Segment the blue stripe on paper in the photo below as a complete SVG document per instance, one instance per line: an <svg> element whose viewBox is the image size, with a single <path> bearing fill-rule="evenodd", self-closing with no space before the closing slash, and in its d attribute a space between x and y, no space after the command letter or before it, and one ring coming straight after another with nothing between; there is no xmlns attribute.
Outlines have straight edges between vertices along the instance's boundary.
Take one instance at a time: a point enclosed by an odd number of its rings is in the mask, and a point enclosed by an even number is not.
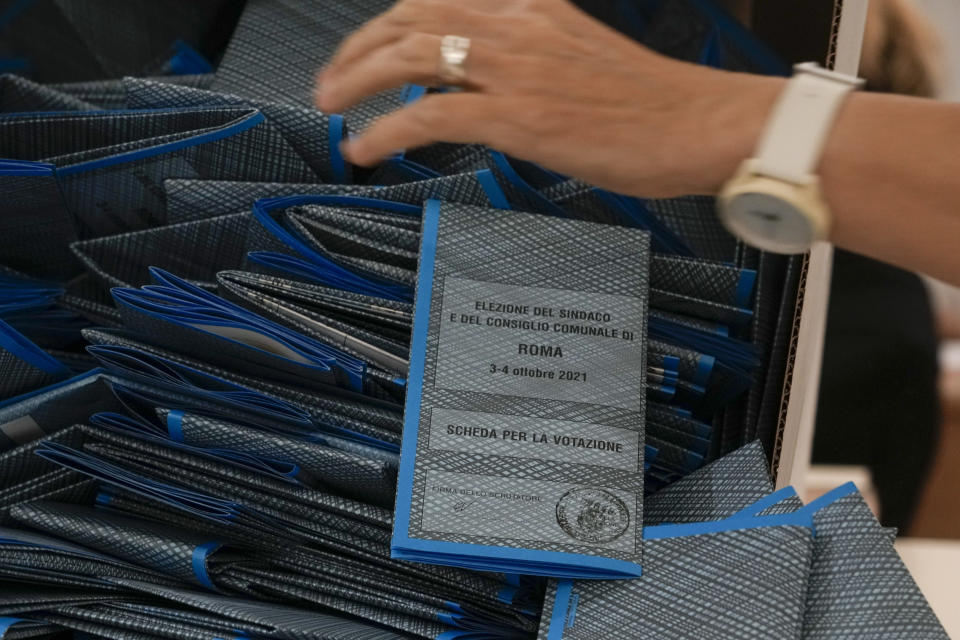
<svg viewBox="0 0 960 640"><path fill-rule="evenodd" d="M345 184L347 180L346 162L341 151L341 144L346 135L346 129L343 116L337 114L329 115L328 124L328 132L330 163L335 183L340 184Z"/></svg>
<svg viewBox="0 0 960 640"><path fill-rule="evenodd" d="M222 546L221 542L213 541L197 546L194 550L192 556L192 566L195 576L202 585L211 590L217 590L209 576L206 561L209 555Z"/></svg>
<svg viewBox="0 0 960 640"><path fill-rule="evenodd" d="M739 518L746 518L755 516L766 509L775 505L789 498L797 495L796 491L793 486L788 486L769 494L726 519L729 520Z"/></svg>
<svg viewBox="0 0 960 640"><path fill-rule="evenodd" d="M167 423L167 428L169 436L173 441L182 443L184 440L182 428L182 422L184 415L184 411L180 410L172 410L168 412Z"/></svg>
<svg viewBox="0 0 960 640"><path fill-rule="evenodd" d="M740 272L740 277L737 284L736 295L737 304L742 307L746 307L748 305L753 292L757 276L757 271L750 269L745 269Z"/></svg>
<svg viewBox="0 0 960 640"><path fill-rule="evenodd" d="M567 616L572 592L573 582L569 580L562 580L557 583L556 595L554 600L553 609L548 630L547 640L562 640L563 635L567 624Z"/></svg>
<svg viewBox="0 0 960 640"><path fill-rule="evenodd" d="M50 375L65 378L69 378L72 374L71 370L63 364L45 352L32 342L5 322L0 321L0 346L8 351L13 355Z"/></svg>
<svg viewBox="0 0 960 640"><path fill-rule="evenodd" d="M80 163L57 169L56 173L60 176L66 176L157 156L227 138L248 130L264 122L265 118L261 112L257 111L249 116L235 123L214 131L188 138L133 151L112 155L107 157Z"/></svg>
<svg viewBox="0 0 960 640"><path fill-rule="evenodd" d="M777 526L800 526L812 529L812 516L810 512L802 510L791 514L745 518L735 518L723 520L693 523L660 525L644 527L643 534L643 540L652 540L700 535L719 532Z"/></svg>
<svg viewBox="0 0 960 640"><path fill-rule="evenodd" d="M507 198L496 179L493 173L488 169L484 169L476 172L477 179L494 208L508 210L512 208Z"/></svg>
<svg viewBox="0 0 960 640"><path fill-rule="evenodd" d="M398 478L397 504L392 545L398 545L407 542L413 485L413 477L417 445L427 345L427 338L435 265L440 207L440 201L432 199L426 202L423 211L421 250L414 306L413 331L411 341L404 423Z"/></svg>

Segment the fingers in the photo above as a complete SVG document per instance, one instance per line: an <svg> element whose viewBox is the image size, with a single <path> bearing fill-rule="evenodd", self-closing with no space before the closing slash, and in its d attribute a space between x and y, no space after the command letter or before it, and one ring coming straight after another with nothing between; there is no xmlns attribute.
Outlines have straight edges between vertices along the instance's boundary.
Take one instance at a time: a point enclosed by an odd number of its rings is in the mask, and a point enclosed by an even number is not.
<svg viewBox="0 0 960 640"><path fill-rule="evenodd" d="M325 74L335 73L338 69L372 51L401 37L405 31L403 24L396 21L394 15L402 3L399 3L389 11L373 19L345 39L340 45L337 51L324 70Z"/></svg>
<svg viewBox="0 0 960 640"><path fill-rule="evenodd" d="M458 35L471 39L471 49L467 62L467 89L526 92L544 84L542 77L522 74L531 69L542 73L543 68L565 68L578 60L603 58L608 38L598 44L573 33L590 27L591 20L564 0L472 0L469 4L458 0L402 0L388 12L373 20L346 41L329 65L318 77L316 105L326 113L340 112L367 96L406 83L437 84L440 59L440 42L444 35Z"/></svg>
<svg viewBox="0 0 960 640"><path fill-rule="evenodd" d="M510 153L512 148L528 143L526 134L513 124L516 114L512 113L507 100L501 97L475 93L432 94L403 109L381 118L363 134L344 144L344 155L352 163L364 166L371 166L402 149L414 148L441 141L466 144L473 143L485 144Z"/></svg>
<svg viewBox="0 0 960 640"><path fill-rule="evenodd" d="M439 36L456 35L473 38L494 36L497 32L497 26L491 22L489 13L483 12L484 7L489 8L504 5L506 0L485 0L481 2L471 2L469 8L451 0L403 0L387 12L371 21L344 41L325 70L325 75L337 75L345 68L379 48L395 43L407 35L414 32L427 33Z"/></svg>
<svg viewBox="0 0 960 640"><path fill-rule="evenodd" d="M316 102L320 110L327 113L339 113L364 97L408 82L426 85L434 84L437 76L440 51L440 37L416 32L388 45L379 48L350 65L349 72L337 74L331 70L325 72L317 91Z"/></svg>
<svg viewBox="0 0 960 640"><path fill-rule="evenodd" d="M380 48L350 65L348 72L336 74L324 74L317 95L317 106L323 111L329 113L340 112L367 96L408 83L431 85L439 84L438 76L442 38L437 35L414 32L391 44ZM466 66L466 78L464 86L468 88L481 88L488 82L499 66L498 57L481 43L472 43Z"/></svg>

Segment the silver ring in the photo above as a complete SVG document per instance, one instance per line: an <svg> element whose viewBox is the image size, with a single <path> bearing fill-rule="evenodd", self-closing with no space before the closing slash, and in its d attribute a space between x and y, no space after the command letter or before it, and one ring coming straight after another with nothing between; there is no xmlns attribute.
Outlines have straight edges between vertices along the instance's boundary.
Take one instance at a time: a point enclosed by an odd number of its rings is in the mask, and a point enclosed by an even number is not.
<svg viewBox="0 0 960 640"><path fill-rule="evenodd" d="M448 85L458 85L463 83L466 77L466 65L470 50L471 42L469 38L451 35L442 37L441 46L441 52L438 76L442 83Z"/></svg>

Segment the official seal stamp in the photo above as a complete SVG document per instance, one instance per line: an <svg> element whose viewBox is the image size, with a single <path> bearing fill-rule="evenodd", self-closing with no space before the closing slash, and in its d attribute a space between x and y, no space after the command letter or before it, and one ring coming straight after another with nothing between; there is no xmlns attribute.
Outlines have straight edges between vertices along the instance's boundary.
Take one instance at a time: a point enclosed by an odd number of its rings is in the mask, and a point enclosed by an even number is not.
<svg viewBox="0 0 960 640"><path fill-rule="evenodd" d="M556 510L557 522L566 534L582 542L603 544L611 542L623 535L629 527L630 515L627 506L620 498L608 491L596 488L578 488L566 492L557 503Z"/></svg>

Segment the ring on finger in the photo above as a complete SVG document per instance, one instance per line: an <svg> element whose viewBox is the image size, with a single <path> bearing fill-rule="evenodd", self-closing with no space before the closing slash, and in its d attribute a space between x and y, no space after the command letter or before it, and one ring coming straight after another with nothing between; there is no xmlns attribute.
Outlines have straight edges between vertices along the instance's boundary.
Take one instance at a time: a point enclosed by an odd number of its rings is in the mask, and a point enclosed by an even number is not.
<svg viewBox="0 0 960 640"><path fill-rule="evenodd" d="M466 67L469 56L471 42L469 38L452 35L447 35L442 38L438 71L438 77L443 84L450 86L462 85L466 79Z"/></svg>

